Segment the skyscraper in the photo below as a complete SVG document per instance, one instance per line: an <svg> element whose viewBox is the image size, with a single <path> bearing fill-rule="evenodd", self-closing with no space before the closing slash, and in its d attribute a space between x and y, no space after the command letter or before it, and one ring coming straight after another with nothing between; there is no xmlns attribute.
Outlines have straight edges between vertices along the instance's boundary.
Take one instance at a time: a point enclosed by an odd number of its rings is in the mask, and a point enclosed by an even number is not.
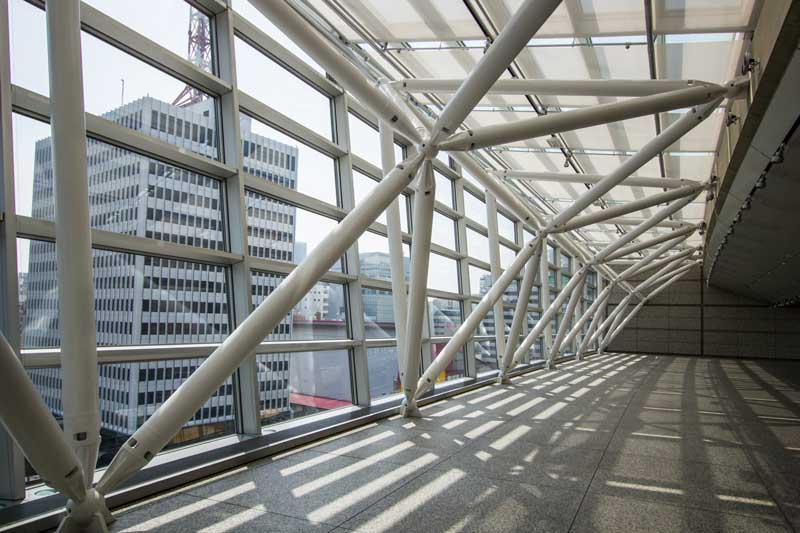
<svg viewBox="0 0 800 533"><path fill-rule="evenodd" d="M213 343L221 342L231 329L225 268L218 266L94 249L93 267L98 345L143 345ZM220 181L92 139L87 141L90 188L90 221L92 228L221 251L227 248ZM101 420L108 437L130 435L184 381L203 360L192 359L102 364L100 371ZM207 157L216 157L218 146L212 100L177 107L146 96L104 114L104 118ZM28 295L23 341L26 348L59 346L55 246L50 242L32 241L30 247L29 273L24 285ZM296 209L290 205L247 191L248 251L251 255L283 261L294 261ZM245 172L292 189L297 187L298 149L250 132L250 119L244 118L241 125ZM258 355L262 417L291 415L289 384L289 357L284 354ZM178 440L187 440L224 433L233 420L232 383L229 379L188 422ZM49 137L36 142L32 215L37 218L54 219L52 144ZM31 376L55 415L61 415L60 372L58 368L30 370ZM280 276L252 274L253 304L259 303L281 280ZM298 316L328 316L332 302L328 296L314 308L305 299ZM294 315L289 315L267 338L271 340L291 340Z"/></svg>

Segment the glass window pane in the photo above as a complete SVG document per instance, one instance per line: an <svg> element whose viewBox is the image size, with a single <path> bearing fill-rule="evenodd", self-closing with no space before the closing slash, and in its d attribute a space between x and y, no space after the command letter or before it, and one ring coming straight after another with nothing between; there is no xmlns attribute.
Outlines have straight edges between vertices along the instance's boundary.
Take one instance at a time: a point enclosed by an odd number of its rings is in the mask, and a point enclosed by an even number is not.
<svg viewBox="0 0 800 533"><path fill-rule="evenodd" d="M218 143L215 99L197 89L191 88L185 93L186 84L90 35L83 32L82 39L85 108L87 112L102 116L117 123L195 153L218 159ZM177 126L182 122L182 130Z"/></svg>
<svg viewBox="0 0 800 533"><path fill-rule="evenodd" d="M393 292L367 287L362 288L362 299L366 338L395 338L396 335L393 296Z"/></svg>
<svg viewBox="0 0 800 533"><path fill-rule="evenodd" d="M247 209L248 237L248 252L250 256L294 263L300 263L338 224L335 220L304 210L247 189L245 193L245 202ZM330 269L341 272L341 259Z"/></svg>
<svg viewBox="0 0 800 533"><path fill-rule="evenodd" d="M464 190L465 216L486 227L488 226L487 212L485 203L477 197Z"/></svg>
<svg viewBox="0 0 800 533"><path fill-rule="evenodd" d="M513 221L504 215L498 211L498 234L508 239L513 242L516 242L516 238L515 225Z"/></svg>
<svg viewBox="0 0 800 533"><path fill-rule="evenodd" d="M469 228L466 229L467 245L467 254L470 256L490 264L489 241L487 237Z"/></svg>
<svg viewBox="0 0 800 533"><path fill-rule="evenodd" d="M465 352L462 348L456 354L454 358L440 375L436 379L436 383L441 383L447 381L459 379L466 377L466 369ZM431 355L432 359L435 359L445 346L447 343L431 343Z"/></svg>
<svg viewBox="0 0 800 533"><path fill-rule="evenodd" d="M208 17L182 0L139 0L136 4L114 0L88 0L87 3L118 21L176 54L187 59L205 71L212 72L212 34ZM175 31L177 27L191 31L197 43L194 56L187 56L187 33L180 31ZM158 17L152 16L157 12Z"/></svg>
<svg viewBox="0 0 800 533"><path fill-rule="evenodd" d="M499 245L501 269L507 269L514 260L516 256L516 252L512 249L504 245L501 244Z"/></svg>
<svg viewBox="0 0 800 533"><path fill-rule="evenodd" d="M270 333L264 340L309 340L342 339L348 338L344 291L344 285L319 281ZM253 307L258 306L285 279L285 275L253 271L251 275L251 291Z"/></svg>
<svg viewBox="0 0 800 533"><path fill-rule="evenodd" d="M256 8L246 0L233 0L232 5L234 10L242 16L291 52L300 59L322 75L326 74L324 69L306 54L304 50L298 46Z"/></svg>
<svg viewBox="0 0 800 533"><path fill-rule="evenodd" d="M362 276L389 281L391 281L391 265L388 241L386 237L367 231L360 237L358 241L360 272ZM404 273L407 281L410 274L410 248L408 244L403 244L404 264Z"/></svg>
<svg viewBox="0 0 800 533"><path fill-rule="evenodd" d="M428 275L428 288L456 293L459 292L459 280L457 264L455 260L445 257L435 253L431 253L430 257Z"/></svg>
<svg viewBox="0 0 800 533"><path fill-rule="evenodd" d="M220 181L117 147L90 138L87 142L87 155L89 182L90 222L92 228L181 244L218 250L227 249L223 224L222 197L222 185ZM49 125L15 114L13 118L14 131L15 179L17 213L47 220L55 220L52 157L52 143Z"/></svg>
<svg viewBox="0 0 800 533"><path fill-rule="evenodd" d="M563 273L571 274L571 257L562 251L560 255L560 266Z"/></svg>
<svg viewBox="0 0 800 533"><path fill-rule="evenodd" d="M436 184L435 199L451 208L454 208L453 197L453 184L451 180L434 169L434 175Z"/></svg>
<svg viewBox="0 0 800 533"><path fill-rule="evenodd" d="M431 238L432 242L450 249L455 250L456 246L455 235L456 228L454 220L438 212L434 212L432 224L432 233Z"/></svg>
<svg viewBox="0 0 800 533"><path fill-rule="evenodd" d="M263 425L270 425L333 409L350 406L352 402L352 391L350 381L350 359L348 350L325 351L267 354L257 354L258 379L260 395L261 421Z"/></svg>
<svg viewBox="0 0 800 533"><path fill-rule="evenodd" d="M235 49L237 68L237 79L239 89L306 127L328 139L332 139L332 119L330 98L321 92L264 55L241 39L237 37L235 41Z"/></svg>
<svg viewBox="0 0 800 533"><path fill-rule="evenodd" d="M200 358L187 358L141 362L98 364L101 430L102 436L97 466L105 468L124 443L154 412L204 361ZM169 442L165 449L171 449L230 434L235 432L233 383L230 376ZM57 420L63 418L61 368L31 368L27 370L34 385ZM31 484L42 480L28 467L26 481Z"/></svg>
<svg viewBox="0 0 800 533"><path fill-rule="evenodd" d="M222 342L230 330L226 268L220 266L101 250L93 250L93 266L95 313L98 345L148 345ZM57 347L60 343L58 324L58 284L54 243L18 239L17 246L20 287L26 303L20 317L22 328L22 344L24 348Z"/></svg>
<svg viewBox="0 0 800 533"><path fill-rule="evenodd" d="M376 400L402 392L402 387L397 360L397 348L394 346L390 347L367 348L370 395L371 400L374 404Z"/></svg>
<svg viewBox="0 0 800 533"><path fill-rule="evenodd" d="M498 369L498 361L497 346L495 341L487 340L476 341L473 344L475 355L476 368L478 375L496 370Z"/></svg>
<svg viewBox="0 0 800 533"><path fill-rule="evenodd" d="M379 183L375 180L353 168L353 187L355 204L357 205L370 197L371 193ZM403 193L400 197L400 211L401 231L408 232L408 227L409 197ZM384 210L375 221L383 224L387 224L386 212Z"/></svg>
<svg viewBox="0 0 800 533"><path fill-rule="evenodd" d="M535 238L535 234L531 232L526 229L523 228L523 243L527 243L531 240Z"/></svg>
<svg viewBox="0 0 800 533"><path fill-rule="evenodd" d="M557 253L556 248L549 244L547 246L547 252L548 262L552 265L556 265L557 261L556 257Z"/></svg>
<svg viewBox="0 0 800 533"><path fill-rule="evenodd" d="M431 335L435 337L452 336L461 324L462 320L461 301L438 298L428 298L428 306L429 324Z"/></svg>
<svg viewBox="0 0 800 533"><path fill-rule="evenodd" d="M23 0L10 0L8 4L9 14L11 83L46 96L49 95L48 59L45 12Z"/></svg>
<svg viewBox="0 0 800 533"><path fill-rule="evenodd" d="M379 168L382 168L382 161L381 157L379 132L369 124L353 113L348 113L351 149L352 153L358 156ZM396 153L396 164L403 160L397 159Z"/></svg>
<svg viewBox="0 0 800 533"><path fill-rule="evenodd" d="M240 121L244 170L255 176L298 191L333 205L337 205L336 167L334 159L276 130L257 120L242 114Z"/></svg>
<svg viewBox="0 0 800 533"><path fill-rule="evenodd" d="M491 272L473 265L469 265L468 269L470 281L470 295L481 297L488 291L492 284L492 279Z"/></svg>

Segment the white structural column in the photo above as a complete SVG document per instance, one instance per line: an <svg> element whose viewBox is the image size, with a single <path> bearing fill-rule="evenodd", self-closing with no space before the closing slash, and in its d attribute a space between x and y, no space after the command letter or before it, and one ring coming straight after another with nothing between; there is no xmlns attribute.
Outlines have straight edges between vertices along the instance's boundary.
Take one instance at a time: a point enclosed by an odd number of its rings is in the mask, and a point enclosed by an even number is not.
<svg viewBox="0 0 800 533"><path fill-rule="evenodd" d="M576 350L575 355L576 360L580 360L593 341L594 337L593 333L596 329L604 320L604 312L606 304L611 295L611 291L616 284L613 280L601 293L598 298L583 315L587 320L591 317L591 321L581 342Z"/></svg>
<svg viewBox="0 0 800 533"><path fill-rule="evenodd" d="M149 462L204 402L210 397L241 362L285 316L335 263L366 229L414 179L424 156L418 154L400 164L375 187L369 199L358 204L283 281L203 363L122 446L97 485L98 491L105 494Z"/></svg>
<svg viewBox="0 0 800 533"><path fill-rule="evenodd" d="M495 196L486 190L486 205L491 276L493 283L497 282L501 274L500 248L499 241L497 210L497 202ZM505 336L505 324L503 306L503 297L496 301L493 307L495 328L496 353L500 354L504 352L506 343Z"/></svg>
<svg viewBox="0 0 800 533"><path fill-rule="evenodd" d="M538 338L546 329L550 330L549 325L567 299L573 292L585 279L586 271L588 267L584 266L579 271L574 274L568 283L561 291L552 303L546 309L535 326L528 335L521 343L515 352L511 362L510 368L512 368L531 347ZM546 344L543 355L546 359L552 345L552 341Z"/></svg>
<svg viewBox="0 0 800 533"><path fill-rule="evenodd" d="M420 170L420 175L414 195L413 227L410 270L411 270L404 341L403 365L400 375L405 398L401 410L402 415L408 417L416 417L420 416L415 397L417 382L419 377L421 342L427 297L427 285L432 226L435 198L435 180L431 160L426 160Z"/></svg>
<svg viewBox="0 0 800 533"><path fill-rule="evenodd" d="M540 307L543 311L539 318L540 321L544 312L550 304L549 265L549 257L548 242L551 240L549 235L545 235L542 247L542 252L540 258ZM545 328L544 333L544 337L542 347L542 357L544 358L550 350L552 342L552 332L550 328ZM513 360L517 358L512 355L512 359L509 363L509 368L514 366Z"/></svg>
<svg viewBox="0 0 800 533"><path fill-rule="evenodd" d="M564 344L570 343L580 332L586 322L591 318L592 320L582 341L576 351L576 358L580 359L586 348L594 337L592 332L603 322L600 310L604 308L606 302L609 297L614 286L638 272L642 271L650 265L659 263L656 259L688 238L690 233L685 233L663 243L649 255L637 261L611 281L609 285L602 290L595 301L584 313L565 340ZM676 256L665 258L661 263L666 264L690 255L695 251L691 250L687 253L681 253ZM652 218L644 224L652 224ZM612 243L607 249L616 244Z"/></svg>
<svg viewBox="0 0 800 533"><path fill-rule="evenodd" d="M79 502L85 500L86 488L82 466L58 424L36 389L14 351L4 336L0 333L0 374L3 378L3 384L0 388L0 418L35 470L50 485L72 500Z"/></svg>
<svg viewBox="0 0 800 533"><path fill-rule="evenodd" d="M404 352L406 324L407 300L400 206L399 196L392 201L386 211L388 240L391 269L391 275L393 307L395 322L396 352L398 360L398 368L404 368L403 356ZM393 132L385 121L379 121L379 131L381 147L382 168L384 177L395 167Z"/></svg>
<svg viewBox="0 0 800 533"><path fill-rule="evenodd" d="M528 307L536 276L540 269L541 257L543 241L539 239L537 247L527 265L520 286L518 297L508 338L499 366L498 383L510 383L508 376L508 369L515 350L519 342L519 338L528 315Z"/></svg>
<svg viewBox="0 0 800 533"><path fill-rule="evenodd" d="M581 268L578 275L577 272L574 276L581 276L580 280L573 290L564 313L555 338L546 359L548 368L554 368L557 355L568 330L570 326L578 304L583 296L585 281L588 274L588 268Z"/></svg>
<svg viewBox="0 0 800 533"><path fill-rule="evenodd" d="M487 292L480 301L457 329L452 337L425 371L421 377L417 389L417 398L434 385L437 376L445 370L461 347L471 338L474 331L492 308L495 302L500 299L507 288L525 266L535 252L541 237L536 237L527 243L518 253L514 260Z"/></svg>
<svg viewBox="0 0 800 533"><path fill-rule="evenodd" d="M485 52L468 76L457 89L452 99L448 102L431 129L431 142L438 145L441 138L453 134L461 125L463 121L501 75L561 2L561 0L524 0L504 26L498 35Z"/></svg>
<svg viewBox="0 0 800 533"><path fill-rule="evenodd" d="M604 348L611 344L616 337L623 331L626 326L639 312L645 304L664 290L684 276L695 265L694 263L686 266L689 268L679 270L676 272L659 286L641 300L637 305L620 323L609 335L609 340L605 343Z"/></svg>
<svg viewBox="0 0 800 533"><path fill-rule="evenodd" d="M86 486L91 484L100 443L100 422L91 241L89 217L89 192L83 86L79 0L65 0L46 4L50 88L54 88L50 97L54 179L55 220L61 350L62 395L64 430L83 468Z"/></svg>

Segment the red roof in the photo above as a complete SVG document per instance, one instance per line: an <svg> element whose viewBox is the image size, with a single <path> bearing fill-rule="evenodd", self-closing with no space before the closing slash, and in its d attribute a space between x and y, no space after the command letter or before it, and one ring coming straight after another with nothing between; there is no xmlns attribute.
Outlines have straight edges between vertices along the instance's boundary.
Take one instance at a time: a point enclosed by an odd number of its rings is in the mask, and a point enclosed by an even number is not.
<svg viewBox="0 0 800 533"><path fill-rule="evenodd" d="M290 403L323 409L332 409L351 405L351 402L329 398L295 393L290 393Z"/></svg>

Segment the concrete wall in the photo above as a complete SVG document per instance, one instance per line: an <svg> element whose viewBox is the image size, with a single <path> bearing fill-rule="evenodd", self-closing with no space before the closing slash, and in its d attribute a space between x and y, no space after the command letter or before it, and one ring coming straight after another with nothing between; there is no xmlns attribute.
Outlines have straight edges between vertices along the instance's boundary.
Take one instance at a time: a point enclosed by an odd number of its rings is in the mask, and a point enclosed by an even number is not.
<svg viewBox="0 0 800 533"><path fill-rule="evenodd" d="M646 304L609 347L609 351L626 351L644 353L800 359L800 308L772 308L760 302L754 301L714 287L706 287L701 281L700 269L696 268ZM612 296L608 311L612 311L624 294L618 292Z"/></svg>

